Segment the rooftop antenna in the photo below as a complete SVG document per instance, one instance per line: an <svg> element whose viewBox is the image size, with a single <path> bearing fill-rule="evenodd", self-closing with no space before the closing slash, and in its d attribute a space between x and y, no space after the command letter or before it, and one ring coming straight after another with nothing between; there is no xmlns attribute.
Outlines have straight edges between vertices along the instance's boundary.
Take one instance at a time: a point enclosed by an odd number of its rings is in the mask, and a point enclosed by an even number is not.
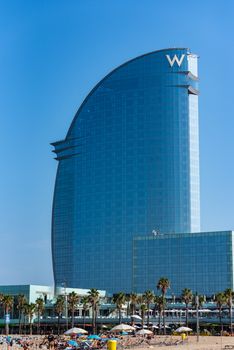
<svg viewBox="0 0 234 350"><path fill-rule="evenodd" d="M154 229L153 228L152 233L155 237L156 236L159 235L159 231Z"/></svg>

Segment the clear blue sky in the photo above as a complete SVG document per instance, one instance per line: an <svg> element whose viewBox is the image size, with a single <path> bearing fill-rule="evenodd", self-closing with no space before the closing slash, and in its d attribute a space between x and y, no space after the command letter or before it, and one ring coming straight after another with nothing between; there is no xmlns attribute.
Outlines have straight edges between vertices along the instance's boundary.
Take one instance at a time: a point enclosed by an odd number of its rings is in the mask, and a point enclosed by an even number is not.
<svg viewBox="0 0 234 350"><path fill-rule="evenodd" d="M52 195L57 164L51 152L50 142L63 139L75 113L81 102L92 87L111 70L122 63L141 54L158 49L170 47L190 47L193 52L200 55L199 69L200 81L200 145L202 230L234 229L234 137L234 94L233 90L234 70L234 4L233 0L219 1L207 1L119 0L19 1L0 1L0 102L1 122L0 223L1 245L0 284L33 283L52 283L50 235Z"/></svg>

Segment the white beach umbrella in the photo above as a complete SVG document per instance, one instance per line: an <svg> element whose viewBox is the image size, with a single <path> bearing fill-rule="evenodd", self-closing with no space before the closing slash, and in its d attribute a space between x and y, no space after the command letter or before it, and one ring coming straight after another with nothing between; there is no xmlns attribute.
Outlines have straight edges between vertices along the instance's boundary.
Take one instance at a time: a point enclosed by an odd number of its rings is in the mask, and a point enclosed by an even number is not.
<svg viewBox="0 0 234 350"><path fill-rule="evenodd" d="M153 334L153 332L149 330L145 329L141 329L143 330L139 330L136 334L138 335L142 335Z"/></svg>
<svg viewBox="0 0 234 350"><path fill-rule="evenodd" d="M135 328L127 324L120 324L116 326L111 329L112 332L116 332L127 331L131 331L135 330Z"/></svg>
<svg viewBox="0 0 234 350"><path fill-rule="evenodd" d="M68 330L64 333L65 335L78 334L85 334L89 333L85 330L81 328L74 327Z"/></svg>
<svg viewBox="0 0 234 350"><path fill-rule="evenodd" d="M167 325L165 325L165 328L170 329L171 327ZM164 325L162 324L161 323L160 328L164 328Z"/></svg>
<svg viewBox="0 0 234 350"><path fill-rule="evenodd" d="M135 314L133 315L132 315L129 317L137 319L142 320L142 319L139 315Z"/></svg>
<svg viewBox="0 0 234 350"><path fill-rule="evenodd" d="M183 327L180 327L174 331L180 333L185 332L189 332L193 330L191 328L182 326Z"/></svg>

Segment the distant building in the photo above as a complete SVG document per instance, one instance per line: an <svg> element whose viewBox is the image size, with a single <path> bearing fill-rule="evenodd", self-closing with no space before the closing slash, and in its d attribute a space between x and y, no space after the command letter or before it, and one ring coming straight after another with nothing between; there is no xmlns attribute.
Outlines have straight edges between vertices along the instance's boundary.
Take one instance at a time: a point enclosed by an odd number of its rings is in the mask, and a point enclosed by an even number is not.
<svg viewBox="0 0 234 350"><path fill-rule="evenodd" d="M133 238L133 291L141 293L147 290L152 290L156 291L156 284L161 277L167 277L171 283L171 287L167 294L179 296L183 288L189 288L194 292L210 296L228 288L234 289L234 231L223 231L219 232L208 232L181 234L177 234L150 236L141 236Z"/></svg>
<svg viewBox="0 0 234 350"><path fill-rule="evenodd" d="M18 295L24 295L26 299L27 303L35 303L37 298L42 298L44 301L45 309L43 312L43 317L41 321L42 325L44 322L47 326L51 323L57 322L56 319L56 313L54 309L54 305L56 301L57 296L64 296L64 300L65 300L63 316L61 322L65 323L66 307L66 301L68 297L69 293L74 292L79 296L81 301L83 296L88 296L88 289L69 288L63 287L54 289L52 286L30 285L0 285L0 294L12 296L14 301L13 306L10 311L10 323L14 326L18 325L19 321L19 309L17 308L18 300ZM77 321L82 322L82 316L83 308L81 302L77 306L76 313ZM0 325L5 323L3 305L0 305ZM99 290L99 295L101 300L104 300L106 296L106 291ZM37 318L37 314L35 311L33 319L35 323ZM86 312L89 317L91 309Z"/></svg>
<svg viewBox="0 0 234 350"><path fill-rule="evenodd" d="M88 295L88 289L70 288L66 288L66 286L60 287L55 289L51 286L31 285L0 285L0 294L15 296L16 297L21 294L24 295L28 303L35 303L37 298L43 298L44 302L51 301L59 295L67 295L72 292L74 292L80 297ZM105 297L106 293L104 290L99 290L100 297Z"/></svg>
<svg viewBox="0 0 234 350"><path fill-rule="evenodd" d="M7 285L1 286L0 284L0 294L15 296L17 296L20 294L24 295L28 303L34 303L36 299L40 297L41 299L42 297L45 302L48 300L52 299L54 294L53 288L48 286L32 285Z"/></svg>
<svg viewBox="0 0 234 350"><path fill-rule="evenodd" d="M156 51L136 58L115 69L96 85L81 105L64 140L53 143L58 164L53 203L52 230L52 247L54 276L56 287L64 283L69 287L92 288L104 289L110 292L132 292L132 238L139 233L146 236L153 231L168 234L177 234L183 232L195 232L200 230L199 169L198 112L198 89L197 56L192 54L185 48L175 48Z"/></svg>

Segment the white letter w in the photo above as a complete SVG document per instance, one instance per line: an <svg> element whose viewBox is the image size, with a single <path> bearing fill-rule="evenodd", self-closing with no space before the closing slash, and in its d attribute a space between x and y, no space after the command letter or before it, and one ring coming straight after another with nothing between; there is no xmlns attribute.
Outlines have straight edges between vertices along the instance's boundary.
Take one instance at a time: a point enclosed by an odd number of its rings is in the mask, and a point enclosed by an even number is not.
<svg viewBox="0 0 234 350"><path fill-rule="evenodd" d="M176 62L179 67L180 67L182 63L185 56L185 54L182 54L181 58L179 60L177 56L178 55L174 55L173 59L171 59L169 55L166 55L168 61L171 67L173 66L175 62Z"/></svg>

